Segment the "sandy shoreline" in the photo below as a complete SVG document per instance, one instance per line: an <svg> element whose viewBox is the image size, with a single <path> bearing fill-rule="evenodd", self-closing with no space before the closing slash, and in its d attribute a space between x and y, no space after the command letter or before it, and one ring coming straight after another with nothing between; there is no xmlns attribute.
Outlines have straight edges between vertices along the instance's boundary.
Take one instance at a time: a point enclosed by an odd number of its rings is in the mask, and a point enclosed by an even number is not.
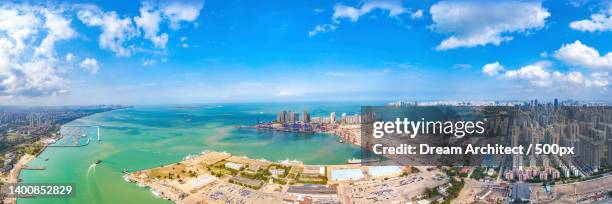
<svg viewBox="0 0 612 204"><path fill-rule="evenodd" d="M7 179L7 183L11 183L11 184L15 183L19 183L19 176L21 172L22 169L31 161L36 158L36 156L27 154L24 154L15 165L12 170L11 170ZM16 198L6 198L3 202L8 203L12 204L16 203Z"/></svg>

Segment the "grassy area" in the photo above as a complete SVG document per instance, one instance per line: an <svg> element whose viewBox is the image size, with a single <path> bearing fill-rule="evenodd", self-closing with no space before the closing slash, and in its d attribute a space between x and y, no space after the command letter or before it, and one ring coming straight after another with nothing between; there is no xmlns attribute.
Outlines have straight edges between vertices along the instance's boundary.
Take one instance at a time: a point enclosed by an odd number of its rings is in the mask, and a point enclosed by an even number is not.
<svg viewBox="0 0 612 204"><path fill-rule="evenodd" d="M470 176L470 178L477 180L479 180L486 177L487 176L485 170L486 172L486 168L483 168L479 167L475 169L474 170Z"/></svg>
<svg viewBox="0 0 612 204"><path fill-rule="evenodd" d="M319 184L323 185L327 184L328 181L326 177L324 176L305 176L301 174L299 174L296 180L297 180L298 183L309 184Z"/></svg>
<svg viewBox="0 0 612 204"><path fill-rule="evenodd" d="M461 173L459 172L460 168L458 167L453 167L451 168L447 168L449 169L443 168L442 168L447 175L451 177L454 176L467 177L468 175L468 173Z"/></svg>
<svg viewBox="0 0 612 204"><path fill-rule="evenodd" d="M198 171L202 171L201 170L188 170L186 166L187 165L185 165L181 163L177 163L175 164L164 166L159 168L151 169L147 174L150 178L167 179L178 179L185 178L194 177L198 176Z"/></svg>
<svg viewBox="0 0 612 204"><path fill-rule="evenodd" d="M21 155L25 154L34 155L38 154L44 147L44 146L42 143L38 142L36 143L30 144L26 144L18 147L17 152L17 154Z"/></svg>

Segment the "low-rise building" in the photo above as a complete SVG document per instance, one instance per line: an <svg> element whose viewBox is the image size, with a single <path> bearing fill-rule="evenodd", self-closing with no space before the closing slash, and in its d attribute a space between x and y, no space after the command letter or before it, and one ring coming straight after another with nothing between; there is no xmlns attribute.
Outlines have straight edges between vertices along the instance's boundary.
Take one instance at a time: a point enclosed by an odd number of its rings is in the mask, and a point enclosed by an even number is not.
<svg viewBox="0 0 612 204"><path fill-rule="evenodd" d="M321 166L305 166L303 171L301 175L314 177L318 176L322 176L325 175L325 167Z"/></svg>
<svg viewBox="0 0 612 204"><path fill-rule="evenodd" d="M236 163L232 162L227 162L223 165L227 168L235 170L239 170L241 169L243 165L241 164Z"/></svg>

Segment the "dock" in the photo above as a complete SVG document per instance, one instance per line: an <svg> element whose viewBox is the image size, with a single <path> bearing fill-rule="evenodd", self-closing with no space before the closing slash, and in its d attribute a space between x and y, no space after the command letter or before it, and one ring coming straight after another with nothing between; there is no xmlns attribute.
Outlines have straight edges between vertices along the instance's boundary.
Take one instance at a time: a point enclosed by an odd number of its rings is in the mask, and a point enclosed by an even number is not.
<svg viewBox="0 0 612 204"><path fill-rule="evenodd" d="M24 165L22 169L25 170L46 170L46 167L44 166L32 166Z"/></svg>

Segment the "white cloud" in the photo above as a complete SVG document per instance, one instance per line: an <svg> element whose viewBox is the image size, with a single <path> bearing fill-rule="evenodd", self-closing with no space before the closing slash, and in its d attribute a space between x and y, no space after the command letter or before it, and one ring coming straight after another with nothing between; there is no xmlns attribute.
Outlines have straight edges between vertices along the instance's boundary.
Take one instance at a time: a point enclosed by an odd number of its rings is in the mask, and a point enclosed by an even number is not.
<svg viewBox="0 0 612 204"><path fill-rule="evenodd" d="M71 62L74 61L75 57L75 55L71 53L67 53L69 54L66 54L65 59L67 62Z"/></svg>
<svg viewBox="0 0 612 204"><path fill-rule="evenodd" d="M336 21L343 18L349 18L352 22L356 22L360 17L372 11L377 9L388 12L388 16L391 17L397 16L405 12L407 10L402 7L402 2L398 0L387 0L385 1L379 0L375 1L368 1L362 4L360 8L356 7L347 6L340 4L335 5L334 9L334 13L332 19Z"/></svg>
<svg viewBox="0 0 612 204"><path fill-rule="evenodd" d="M92 74L96 74L98 71L100 67L100 65L96 59L92 58L86 58L81 62L79 66L84 69L88 71Z"/></svg>
<svg viewBox="0 0 612 204"><path fill-rule="evenodd" d="M599 32L608 31L612 31L612 13L610 14L594 14L590 16L590 19L588 19L576 21L571 22L569 26L573 29L585 32L594 32L601 31Z"/></svg>
<svg viewBox="0 0 612 204"><path fill-rule="evenodd" d="M357 22L361 16L363 16L375 10L380 10L387 13L387 16L391 17L395 17L404 13L406 13L406 9L402 6L402 2L399 0L371 0L363 3L358 7L347 6L342 4L336 4L334 7L334 12L332 16L332 23L318 25L312 30L308 33L310 37L315 36L316 34L328 32L332 31L336 29L340 23L340 20L344 19L348 19L352 22ZM415 15L419 15L418 13ZM422 16L422 10L421 13Z"/></svg>
<svg viewBox="0 0 612 204"><path fill-rule="evenodd" d="M157 61L153 59L145 59L142 64L142 66L151 66L157 63Z"/></svg>
<svg viewBox="0 0 612 204"><path fill-rule="evenodd" d="M308 32L309 37L312 37L316 35L316 34L329 32L334 30L338 27L337 26L336 24L320 24L322 25L317 25L313 30Z"/></svg>
<svg viewBox="0 0 612 204"><path fill-rule="evenodd" d="M564 44L560 49L556 51L554 57L568 64L578 66L594 69L612 69L612 52L608 52L606 55L602 56L596 49L583 44L578 40L573 43L569 44Z"/></svg>
<svg viewBox="0 0 612 204"><path fill-rule="evenodd" d="M529 1L493 1L489 2L457 1L443 1L437 3L430 8L430 12L434 23L431 28L440 33L449 33L451 36L442 41L436 48L438 50L445 50L463 47L468 47L483 46L489 44L498 45L502 42L512 40L514 37L505 34L520 32L524 32L537 29L544 27L546 18L551 16L547 9L542 7L541 2Z"/></svg>
<svg viewBox="0 0 612 204"><path fill-rule="evenodd" d="M502 67L498 62L488 64L483 67L483 73L484 73L490 76L498 76L498 79L505 79L525 81L534 86L547 88L554 87L583 88L590 88L588 87L607 89L612 79L608 73L609 72L601 72L593 73L589 75L585 75L580 72L576 71L565 73L557 71L548 71L547 67L551 65L549 62L544 61L525 66L515 70L508 70L503 73L492 74L485 72L485 67Z"/></svg>
<svg viewBox="0 0 612 204"><path fill-rule="evenodd" d="M495 63L490 63L483 66L482 71L484 73L490 76L495 76L499 74L499 72L504 70L503 66L498 62L493 62Z"/></svg>
<svg viewBox="0 0 612 204"><path fill-rule="evenodd" d="M99 37L99 44L101 48L113 51L117 56L129 56L134 52L146 50L135 46L131 40L141 36L141 30L143 34L142 37L152 42L154 48L166 49L169 36L166 32L160 33L160 27L165 22L169 24L169 27L175 30L180 29L180 22L192 22L196 20L203 6L203 2L199 1L190 1L186 2L174 1L169 1L157 4L149 3L143 3L139 10L140 15L132 18L128 16L122 17L113 11L109 12L105 12L96 6L86 5L80 5L76 7L80 9L77 14L78 18L85 24L89 26L98 26L103 30Z"/></svg>
<svg viewBox="0 0 612 204"><path fill-rule="evenodd" d="M131 55L131 50L125 47L127 41L139 35L138 32L133 26L131 18L128 17L124 18L119 17L116 12L104 12L96 7L94 8L89 8L78 11L77 16L83 23L89 26L101 26L102 32L99 37L99 44L101 48L107 49L112 51L119 56L127 56Z"/></svg>
<svg viewBox="0 0 612 204"><path fill-rule="evenodd" d="M165 48L168 41L168 33L163 33L158 35L161 19L162 20L161 16L160 11L154 9L148 5L144 5L140 9L140 16L134 17L134 21L138 28L144 29L144 38L149 39L153 44L157 48Z"/></svg>
<svg viewBox="0 0 612 204"><path fill-rule="evenodd" d="M170 28L175 29L179 29L181 21L192 22L196 20L200 13L200 10L203 8L204 2L195 0L193 1L183 1L185 2L177 1L167 2L161 5L160 4L160 9L163 13L170 21Z"/></svg>
<svg viewBox="0 0 612 204"><path fill-rule="evenodd" d="M423 10L421 9L419 9L417 10L411 14L411 18L414 19L418 19L423 17Z"/></svg>
<svg viewBox="0 0 612 204"><path fill-rule="evenodd" d="M510 79L523 79L528 81L532 84L538 86L544 87L552 85L552 81L550 77L550 73L546 71L542 66L534 65L528 65L521 68L517 70L509 70L504 73L503 77Z"/></svg>
<svg viewBox="0 0 612 204"><path fill-rule="evenodd" d="M77 35L70 27L70 21L63 17L62 10L52 10L45 8L35 6L14 4L5 4L0 7L0 97L11 97L24 96L28 97L53 95L65 93L64 85L66 81L63 76L66 70L62 69L58 61L55 56L54 46L57 41L67 40Z"/></svg>
<svg viewBox="0 0 612 204"><path fill-rule="evenodd" d="M45 18L45 22L44 26L48 31L47 35L42 41L39 47L36 48L36 54L48 56L48 57L53 56L55 42L61 40L65 40L70 39L76 36L76 32L70 27L70 21L48 10L44 10L43 14Z"/></svg>
<svg viewBox="0 0 612 204"><path fill-rule="evenodd" d="M181 47L185 48L189 48L189 45L187 43L183 43L182 45L181 43Z"/></svg>

